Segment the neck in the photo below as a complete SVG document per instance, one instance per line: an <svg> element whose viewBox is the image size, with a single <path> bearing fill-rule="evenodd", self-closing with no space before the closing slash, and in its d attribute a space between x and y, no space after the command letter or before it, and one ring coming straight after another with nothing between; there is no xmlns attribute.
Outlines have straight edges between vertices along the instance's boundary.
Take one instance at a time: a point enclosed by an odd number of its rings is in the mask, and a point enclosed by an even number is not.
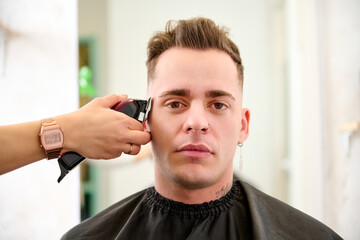
<svg viewBox="0 0 360 240"><path fill-rule="evenodd" d="M158 193L164 197L169 199L175 201L181 202L187 204L199 204L216 200L222 197L227 194L227 192L231 189L233 180L231 176L223 179L213 184L200 187L195 187L185 186L181 184L175 182L168 179L162 181L158 178L155 178L155 188Z"/></svg>

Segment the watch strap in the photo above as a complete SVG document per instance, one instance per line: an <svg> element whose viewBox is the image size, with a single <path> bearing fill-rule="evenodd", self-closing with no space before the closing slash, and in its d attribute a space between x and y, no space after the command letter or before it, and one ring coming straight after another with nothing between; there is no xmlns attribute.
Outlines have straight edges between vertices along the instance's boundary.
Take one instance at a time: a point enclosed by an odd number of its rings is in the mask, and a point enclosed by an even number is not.
<svg viewBox="0 0 360 240"><path fill-rule="evenodd" d="M44 152L47 154L47 158L48 160L57 158L59 157L62 150L62 148L58 149L57 149L46 151Z"/></svg>

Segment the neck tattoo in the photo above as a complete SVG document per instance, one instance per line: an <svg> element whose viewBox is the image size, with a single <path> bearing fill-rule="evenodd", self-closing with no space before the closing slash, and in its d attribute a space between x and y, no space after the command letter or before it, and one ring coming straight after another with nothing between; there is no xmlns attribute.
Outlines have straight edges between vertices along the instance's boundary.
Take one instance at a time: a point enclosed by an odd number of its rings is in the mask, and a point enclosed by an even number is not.
<svg viewBox="0 0 360 240"><path fill-rule="evenodd" d="M228 191L229 191L231 187L230 184L227 183L225 187L224 185L220 190L216 192L216 198L218 199L226 195Z"/></svg>

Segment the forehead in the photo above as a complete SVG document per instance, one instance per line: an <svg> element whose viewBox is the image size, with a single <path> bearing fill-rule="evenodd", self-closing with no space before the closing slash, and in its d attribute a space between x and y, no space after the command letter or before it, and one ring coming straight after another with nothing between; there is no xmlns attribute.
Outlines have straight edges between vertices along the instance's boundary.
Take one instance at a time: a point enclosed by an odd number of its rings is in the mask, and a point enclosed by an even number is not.
<svg viewBox="0 0 360 240"><path fill-rule="evenodd" d="M200 50L184 48L176 48L174 47L161 54L158 60L155 71L149 82L149 95L154 97L162 92L177 89L188 89L191 93L203 90L207 92L211 89L215 89L228 92L234 95L241 92L240 82L238 76L236 64L228 54L222 51L215 49Z"/></svg>

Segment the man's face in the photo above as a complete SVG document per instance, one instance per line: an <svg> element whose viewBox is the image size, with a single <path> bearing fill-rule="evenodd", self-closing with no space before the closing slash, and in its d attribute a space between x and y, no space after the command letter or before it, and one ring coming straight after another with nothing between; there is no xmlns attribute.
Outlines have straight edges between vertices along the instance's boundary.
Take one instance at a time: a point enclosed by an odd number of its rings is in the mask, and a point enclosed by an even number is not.
<svg viewBox="0 0 360 240"><path fill-rule="evenodd" d="M249 114L248 110L242 108L242 95L235 63L227 53L215 49L203 50L196 50L184 48L171 48L160 55L153 77L150 81L148 94L153 100L153 105L148 126L151 131L155 173L155 181L167 181L189 189L206 187L231 178L233 173L233 157L235 153L237 144L243 142L247 138Z"/></svg>

